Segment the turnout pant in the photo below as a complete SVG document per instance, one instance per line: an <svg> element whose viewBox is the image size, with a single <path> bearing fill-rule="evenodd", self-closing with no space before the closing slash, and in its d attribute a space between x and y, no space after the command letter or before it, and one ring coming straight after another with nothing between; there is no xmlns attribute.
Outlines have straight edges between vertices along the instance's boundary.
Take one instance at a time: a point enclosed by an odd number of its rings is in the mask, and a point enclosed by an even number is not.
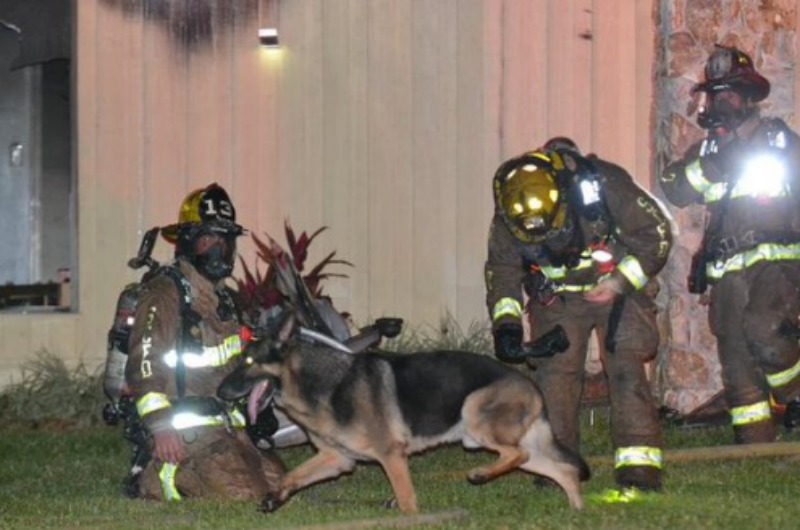
<svg viewBox="0 0 800 530"><path fill-rule="evenodd" d="M241 500L246 499L261 500L267 493L276 491L285 472L285 468L276 455L263 452L253 445L244 431L240 429L232 433L221 427L198 427L180 431L187 448L188 456L183 462L173 466L152 460L142 473L140 481L140 495L145 498L161 500L168 499L177 492L179 497L214 497Z"/></svg>
<svg viewBox="0 0 800 530"><path fill-rule="evenodd" d="M800 366L798 362L798 341L791 331L797 327L800 310L800 261L771 262L764 261L740 271L725 274L712 288L709 316L711 329L718 341L718 352L726 398L730 409L735 438L739 444L775 441L776 430L772 416L769 399L771 394L778 403L786 403L800 396Z"/></svg>
<svg viewBox="0 0 800 530"><path fill-rule="evenodd" d="M645 363L653 359L657 353L658 339L655 304L651 296L640 291L624 298L612 338L614 345L613 351L607 351L603 363L608 378L611 413L611 435L616 450L615 469L618 484L627 485L624 476L633 474L638 478L630 484L650 489L660 489L661 450L663 443L662 429L656 405L645 370ZM579 294L568 293L560 296L548 307L532 304L532 328L536 338L559 324L564 327L570 342L569 349L550 358L536 361L534 377L543 391L548 415L556 437L569 448L578 451L580 447L580 407L583 390L588 341L594 328L601 340L606 337L612 306L590 303Z"/></svg>

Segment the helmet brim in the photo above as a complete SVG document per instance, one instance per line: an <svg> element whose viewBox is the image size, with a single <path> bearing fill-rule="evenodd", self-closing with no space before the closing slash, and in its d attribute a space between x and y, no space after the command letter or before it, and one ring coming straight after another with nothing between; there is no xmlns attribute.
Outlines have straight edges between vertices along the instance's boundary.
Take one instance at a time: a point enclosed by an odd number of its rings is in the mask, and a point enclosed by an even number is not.
<svg viewBox="0 0 800 530"><path fill-rule="evenodd" d="M196 224L203 224L201 223L175 223L161 228L161 236L169 243L174 244L178 241L180 229L185 225ZM211 225L217 224L218 226L223 224L227 225L224 231L232 235L240 236L246 233L245 229L242 226L235 223L215 223L211 222L206 224Z"/></svg>
<svg viewBox="0 0 800 530"><path fill-rule="evenodd" d="M169 225L161 228L160 232L162 237L168 242L172 244L176 243L178 239L178 234L181 224L176 223L176 224Z"/></svg>
<svg viewBox="0 0 800 530"><path fill-rule="evenodd" d="M705 92L711 94L725 89L729 89L746 94L753 102L760 102L767 98L770 92L771 86L769 81L764 77L757 73L752 72L724 79L711 80L695 85L691 92Z"/></svg>

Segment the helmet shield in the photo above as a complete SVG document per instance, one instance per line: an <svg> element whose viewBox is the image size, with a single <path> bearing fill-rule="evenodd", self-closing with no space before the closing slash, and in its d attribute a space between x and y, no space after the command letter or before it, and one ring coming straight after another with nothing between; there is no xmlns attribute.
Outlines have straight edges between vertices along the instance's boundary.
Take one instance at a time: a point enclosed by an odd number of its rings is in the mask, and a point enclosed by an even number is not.
<svg viewBox="0 0 800 530"><path fill-rule="evenodd" d="M524 241L533 242L542 240L550 232L562 227L565 215L560 215L562 196L558 181L557 172L550 157L542 153L534 153L515 158L501 165L495 176L495 199L496 205L505 223L515 236Z"/></svg>

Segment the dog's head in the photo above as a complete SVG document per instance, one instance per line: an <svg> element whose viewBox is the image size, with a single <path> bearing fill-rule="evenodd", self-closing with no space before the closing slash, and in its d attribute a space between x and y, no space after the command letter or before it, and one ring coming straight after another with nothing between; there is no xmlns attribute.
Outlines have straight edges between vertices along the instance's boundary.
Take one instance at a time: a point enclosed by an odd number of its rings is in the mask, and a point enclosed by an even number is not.
<svg viewBox="0 0 800 530"><path fill-rule="evenodd" d="M257 384L267 379L279 384L282 371L282 367L289 350L286 346L295 329L295 317L290 315L284 319L276 336L259 336L247 346L243 353L245 359L240 366L223 379L217 390L217 396L221 399L228 401L238 400L248 395Z"/></svg>

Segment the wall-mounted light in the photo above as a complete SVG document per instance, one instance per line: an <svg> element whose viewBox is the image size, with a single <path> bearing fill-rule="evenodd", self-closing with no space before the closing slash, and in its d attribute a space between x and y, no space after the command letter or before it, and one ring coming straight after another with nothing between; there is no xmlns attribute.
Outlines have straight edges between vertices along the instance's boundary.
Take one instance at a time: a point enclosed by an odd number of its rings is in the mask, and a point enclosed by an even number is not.
<svg viewBox="0 0 800 530"><path fill-rule="evenodd" d="M258 5L259 9L259 23L258 36L260 45L265 48L275 49L280 47L278 33L278 22L279 18L278 5L278 0L261 0Z"/></svg>
<svg viewBox="0 0 800 530"><path fill-rule="evenodd" d="M261 46L269 48L278 48L279 46L278 29L273 27L268 28L260 28L258 31L259 42Z"/></svg>

